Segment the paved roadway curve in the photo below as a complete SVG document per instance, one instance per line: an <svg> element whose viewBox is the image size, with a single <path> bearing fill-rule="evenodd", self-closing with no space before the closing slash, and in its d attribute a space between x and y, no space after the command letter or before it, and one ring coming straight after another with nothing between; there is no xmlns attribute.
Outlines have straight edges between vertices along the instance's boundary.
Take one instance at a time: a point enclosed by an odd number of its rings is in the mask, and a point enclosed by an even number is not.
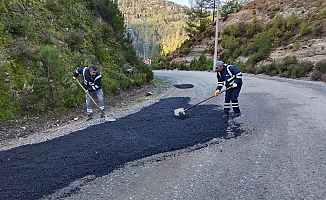
<svg viewBox="0 0 326 200"><path fill-rule="evenodd" d="M0 187L3 197L13 196L28 199L39 198L45 195L45 199L184 199L190 200L213 199L325 199L326 147L325 129L326 125L326 83L321 83L243 74L244 84L239 98L242 117L226 120L221 119L222 114L223 96L217 97L187 111L184 118L174 117L173 110L180 107L186 108L212 95L216 86L215 74L210 72L154 71L156 77L171 83L171 87L161 101L136 113L113 122L95 126L95 132L89 129L71 134L58 140L49 141L45 148L40 144L0 152L1 167L0 171L2 175L5 169L10 173L1 179ZM49 146L63 145L67 141L71 141L61 148L72 148L67 151L62 150L50 156L57 162L50 163L57 169L55 175L36 170L42 175L60 179L51 182L49 178L43 184L44 188L28 186L32 192L21 191L22 196L4 189L6 182L14 192L16 185L9 181L21 169L9 161L13 154L23 157L27 151L36 152L41 150L44 154ZM29 167L23 169L35 173L29 168L36 167L31 162L23 161ZM30 180L38 180L38 175L33 178L22 179L25 185ZM84 143L77 142L79 137L86 139ZM38 163L49 162L46 157ZM19 169L9 171L15 166ZM24 191L24 187L16 187L20 189ZM86 143L92 143L85 148ZM27 178L29 174L23 173ZM67 161L59 165L63 161Z"/></svg>
<svg viewBox="0 0 326 200"><path fill-rule="evenodd" d="M99 194L103 200L108 195L109 199L230 199L325 199L326 195L325 187L326 183L325 175L326 171L326 105L326 84L277 78L270 78L266 76L255 76L244 74L244 85L240 97L240 103L243 115L234 121L229 120L230 127L239 122L247 133L235 139L222 141L194 151L168 154L177 154L158 163L146 162L141 165L131 166L121 170L115 171L110 175L99 180L100 185L89 185L77 195L67 199L89 198L88 193ZM194 88L184 89L178 89L170 93L170 97L191 97L191 105L209 96L214 92L216 85L215 73L202 72L163 71L155 71L155 77L172 82L174 86L193 84ZM199 113L200 107L187 111L186 115L200 115L196 126L207 123L199 118L204 117L205 113ZM223 98L217 98L206 103L212 105L223 105ZM212 121L216 120L216 130L220 125L221 121L211 118ZM215 118L220 118L222 113L218 113Z"/></svg>

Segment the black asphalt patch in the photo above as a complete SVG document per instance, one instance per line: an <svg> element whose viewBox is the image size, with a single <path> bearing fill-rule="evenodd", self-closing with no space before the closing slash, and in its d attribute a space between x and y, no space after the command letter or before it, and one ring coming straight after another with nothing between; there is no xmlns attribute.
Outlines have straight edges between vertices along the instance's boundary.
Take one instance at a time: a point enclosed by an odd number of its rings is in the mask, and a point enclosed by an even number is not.
<svg viewBox="0 0 326 200"><path fill-rule="evenodd" d="M180 85L175 85L173 86L179 89L189 89L194 87L194 85L192 84L178 84Z"/></svg>
<svg viewBox="0 0 326 200"><path fill-rule="evenodd" d="M174 115L173 110L177 107L183 106L189 107L189 98L180 98L165 99L136 113L117 120L116 122L109 122L101 124L41 143L22 146L5 151L0 152L0 199L37 199L51 194L58 190L66 187L72 182L87 176L91 176L100 177L107 174L129 162L144 158L153 155L192 147L199 144L204 144L215 138L228 138L227 129L229 125L226 120L221 118L223 114L222 109L216 110L216 105L201 105L187 112L185 116L181 118ZM233 124L235 137L241 135L241 129Z"/></svg>

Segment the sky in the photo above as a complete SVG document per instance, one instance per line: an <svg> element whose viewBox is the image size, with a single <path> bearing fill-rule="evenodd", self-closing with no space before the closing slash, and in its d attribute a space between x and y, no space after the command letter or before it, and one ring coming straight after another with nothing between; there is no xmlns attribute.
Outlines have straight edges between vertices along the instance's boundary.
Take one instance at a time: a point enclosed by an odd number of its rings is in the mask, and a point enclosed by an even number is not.
<svg viewBox="0 0 326 200"><path fill-rule="evenodd" d="M189 4L189 0L170 0L168 1L174 2L178 4L189 6L191 6Z"/></svg>

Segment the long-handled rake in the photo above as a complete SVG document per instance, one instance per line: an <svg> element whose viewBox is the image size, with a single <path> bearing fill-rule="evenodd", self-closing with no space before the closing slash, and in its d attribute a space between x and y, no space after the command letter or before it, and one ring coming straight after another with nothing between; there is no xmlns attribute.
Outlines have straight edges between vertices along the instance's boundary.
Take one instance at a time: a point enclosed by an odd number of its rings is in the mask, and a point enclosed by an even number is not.
<svg viewBox="0 0 326 200"><path fill-rule="evenodd" d="M211 96L193 105L186 109L182 108L175 109L174 112L175 116L181 116L179 115L184 116L185 114L185 112L194 107L206 101L215 97L214 95L212 96ZM221 91L220 94L232 88L233 87L230 87L226 88L227 89Z"/></svg>
<svg viewBox="0 0 326 200"><path fill-rule="evenodd" d="M92 101L97 107L100 111L101 111L99 106L96 102L92 97L83 86L78 80L79 79L75 79L76 81L84 91L89 97ZM116 121L116 119L114 118L109 118L105 115L103 116L107 119L105 120L112 121Z"/></svg>

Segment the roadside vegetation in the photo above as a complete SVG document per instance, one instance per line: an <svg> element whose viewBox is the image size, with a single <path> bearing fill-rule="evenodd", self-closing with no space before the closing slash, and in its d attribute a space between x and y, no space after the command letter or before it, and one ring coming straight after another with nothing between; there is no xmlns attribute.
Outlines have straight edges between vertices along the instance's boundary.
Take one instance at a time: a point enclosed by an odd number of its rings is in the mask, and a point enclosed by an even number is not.
<svg viewBox="0 0 326 200"><path fill-rule="evenodd" d="M258 73L262 73L274 76L278 76L295 78L299 78L307 76L311 73L314 73L313 80L319 80L326 81L321 79L323 77L319 75L324 70L314 66L322 66L326 61L320 61L316 63L306 62L298 62L296 56L286 56L283 60L278 62L274 61L270 61L268 65L262 65L258 62L265 61L269 56L272 49L293 43L295 44L291 47L293 51L297 50L296 44L302 39L308 36L311 37L318 37L325 31L321 24L313 26L310 23L312 22L311 18L307 18L299 19L296 14L292 13L290 17L284 19L281 15L277 14L269 23L264 23L256 18L255 18L251 24L245 24L241 22L236 26L231 26L225 29L223 35L222 46L224 50L220 56L221 59L225 61L235 61L240 56L249 58L246 62L237 62L237 65L245 72L257 74ZM314 15L314 19L322 19L326 17L326 9L320 15Z"/></svg>
<svg viewBox="0 0 326 200"><path fill-rule="evenodd" d="M132 41L125 37L125 25L123 15L119 10L116 3L110 0L88 0L83 1L75 0L63 1L59 0L45 1L39 1L1 0L0 6L0 121L22 117L27 118L71 108L84 102L84 93L72 79L72 75L77 66L87 66L93 64L98 65L103 76L103 90L108 95L113 95L130 87L137 87L153 80L153 73L149 66L144 64L137 54L132 45Z"/></svg>

